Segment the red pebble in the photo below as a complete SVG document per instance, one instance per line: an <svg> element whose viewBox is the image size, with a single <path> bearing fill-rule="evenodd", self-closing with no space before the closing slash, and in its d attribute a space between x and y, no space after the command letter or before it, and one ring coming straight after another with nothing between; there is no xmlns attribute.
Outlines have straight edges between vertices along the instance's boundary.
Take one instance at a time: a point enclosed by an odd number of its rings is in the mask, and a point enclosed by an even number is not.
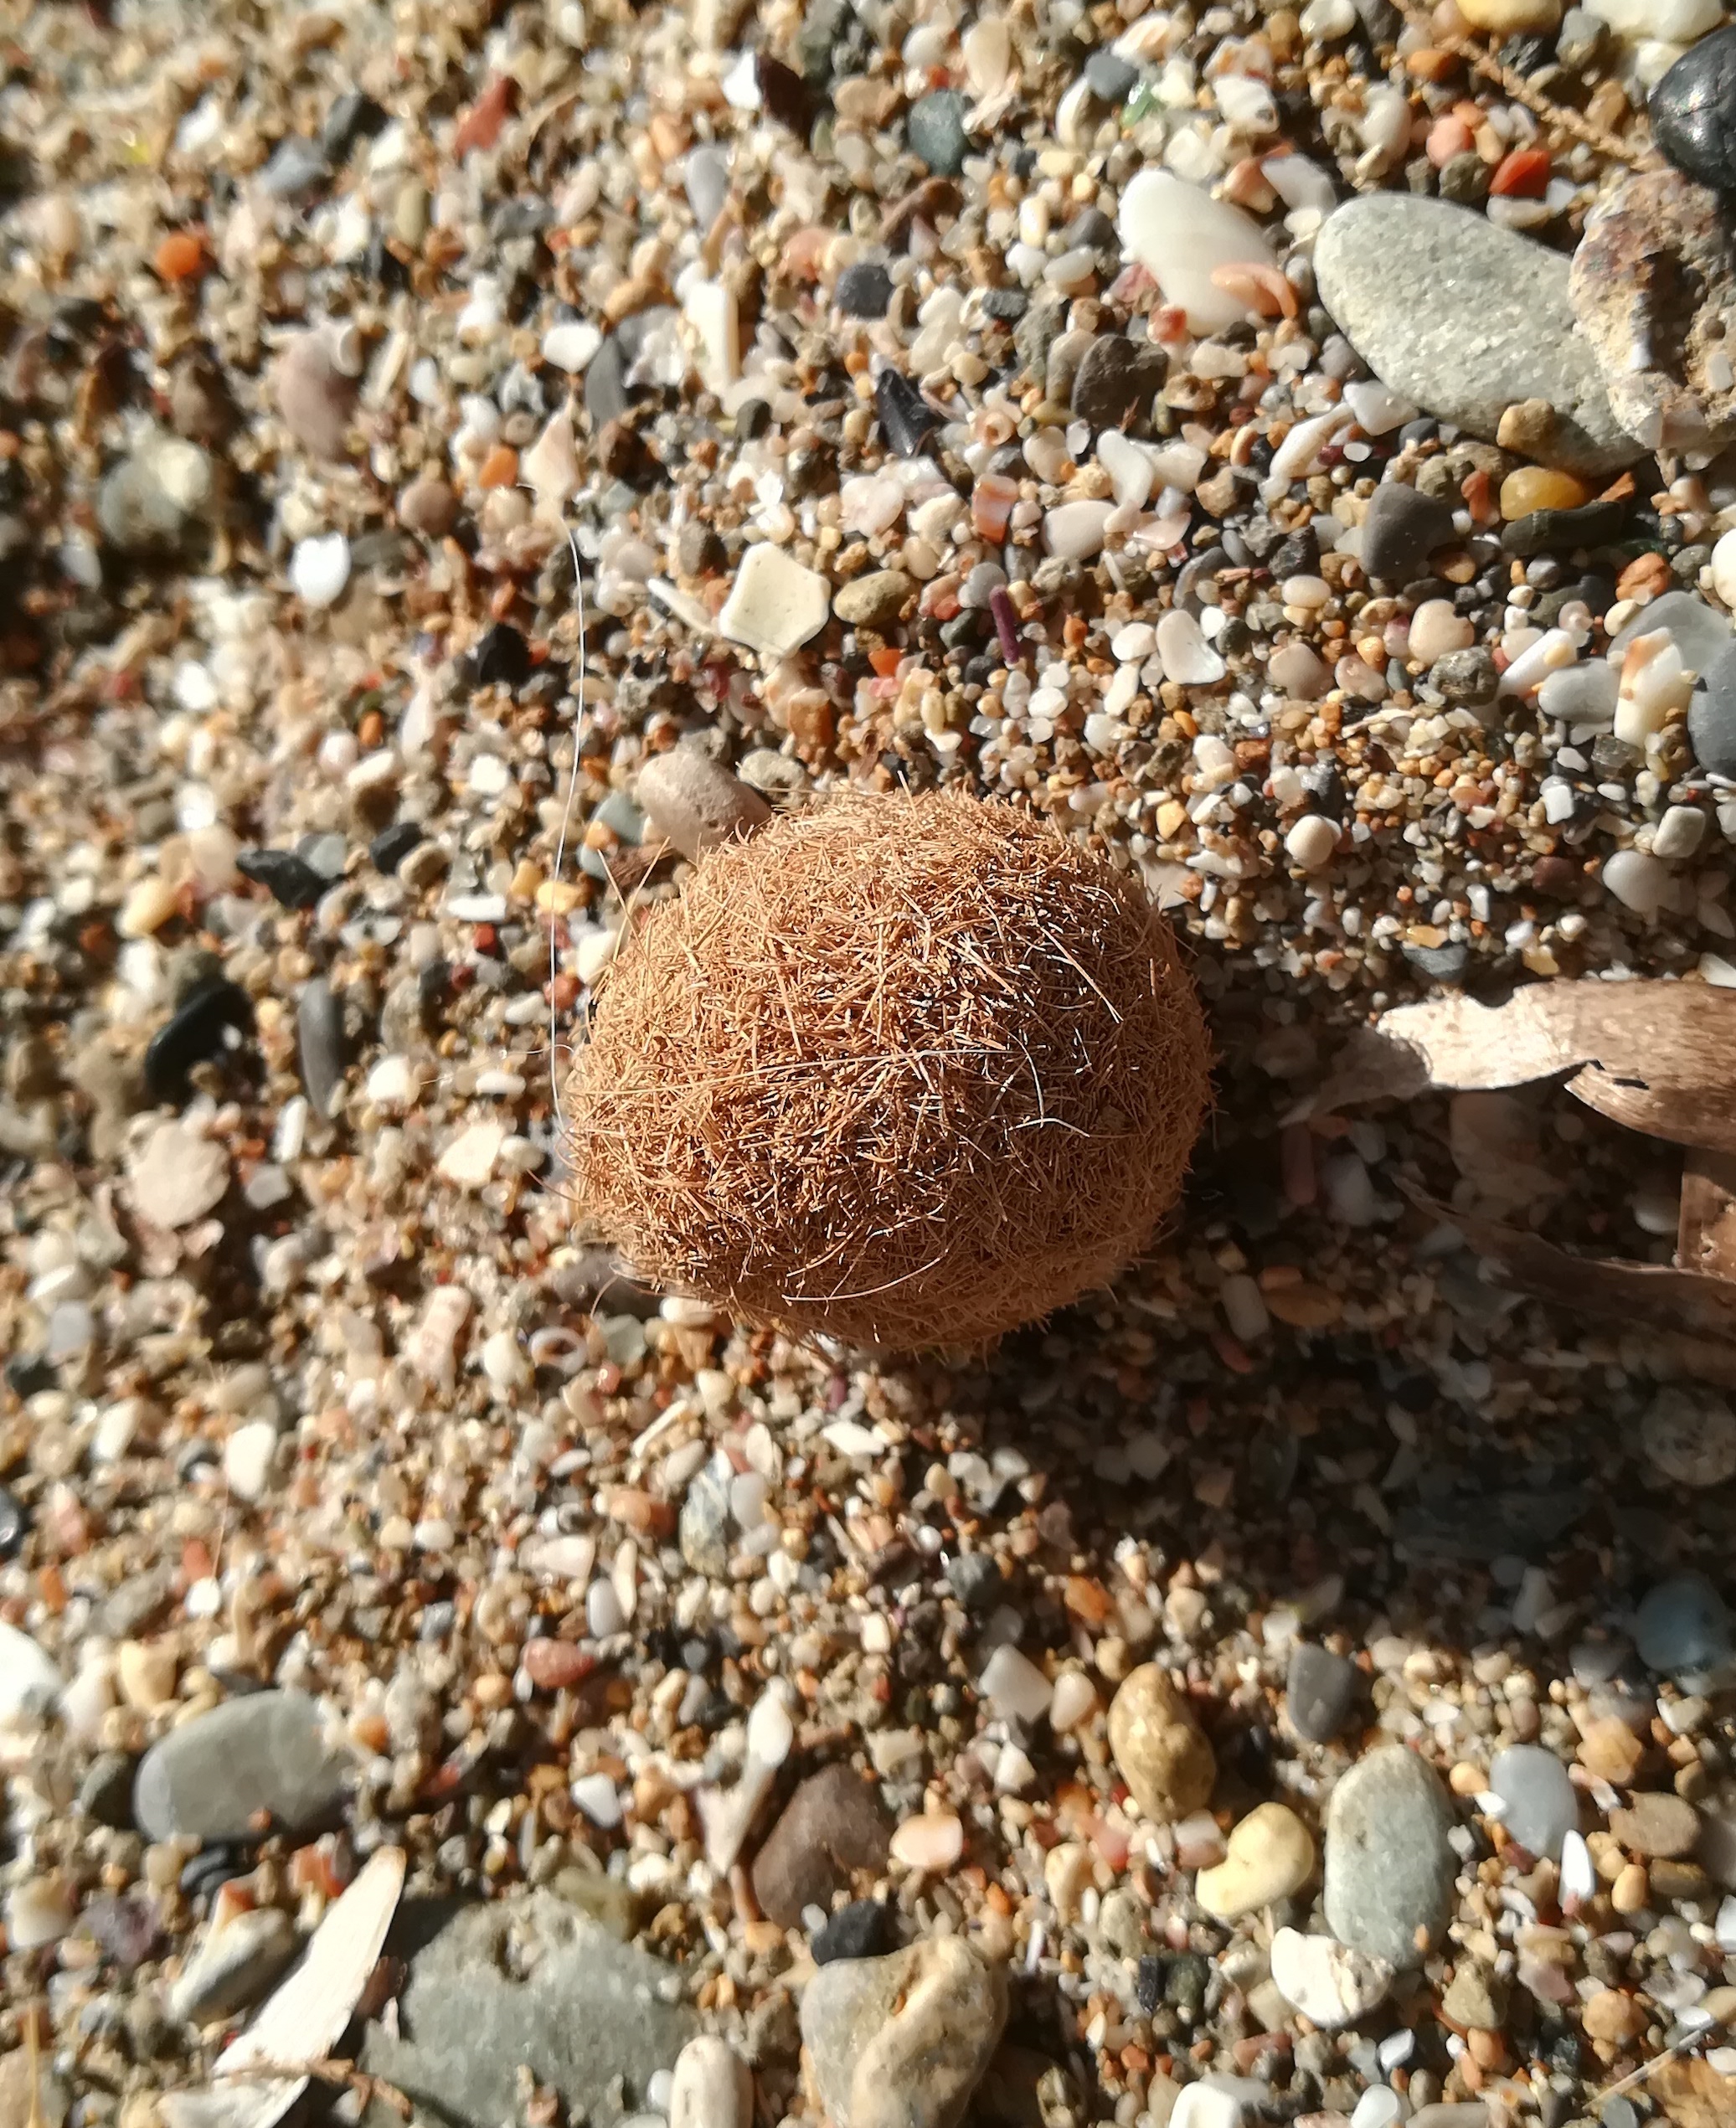
<svg viewBox="0 0 1736 2128"><path fill-rule="evenodd" d="M552 1638L538 1638L526 1643L521 1657L525 1672L535 1689L551 1691L569 1687L582 1681L595 1666L594 1655L570 1642Z"/></svg>
<svg viewBox="0 0 1736 2128"><path fill-rule="evenodd" d="M1506 156L1497 167L1491 183L1491 193L1499 196L1536 198L1543 196L1551 174L1551 158L1548 152L1539 148L1516 149Z"/></svg>
<svg viewBox="0 0 1736 2128"><path fill-rule="evenodd" d="M458 128L454 142L454 156L460 160L473 149L492 149L517 99L518 83L508 75L493 81L468 112Z"/></svg>

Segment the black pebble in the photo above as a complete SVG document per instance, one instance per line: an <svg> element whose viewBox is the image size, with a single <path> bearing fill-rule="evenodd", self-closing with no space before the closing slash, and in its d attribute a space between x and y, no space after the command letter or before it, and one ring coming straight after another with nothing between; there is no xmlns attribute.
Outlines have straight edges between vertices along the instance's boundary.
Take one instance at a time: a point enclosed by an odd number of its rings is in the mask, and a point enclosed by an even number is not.
<svg viewBox="0 0 1736 2128"><path fill-rule="evenodd" d="M1320 559L1317 538L1311 525L1306 525L1288 537L1271 553L1265 564L1274 579L1280 583L1292 575L1316 574Z"/></svg>
<svg viewBox="0 0 1736 2128"><path fill-rule="evenodd" d="M858 1960L881 1955L891 1947L890 1917L886 1905L875 1899L861 1899L850 1904L832 1916L811 1940L811 1951L816 1966L844 1960Z"/></svg>
<svg viewBox="0 0 1736 2128"><path fill-rule="evenodd" d="M27 1526L26 1512L22 1504L11 1492L0 1487L0 1562L13 1558L21 1547Z"/></svg>
<svg viewBox="0 0 1736 2128"><path fill-rule="evenodd" d="M359 90L353 89L343 92L334 101L321 129L320 145L327 157L333 162L343 161L358 138L376 136L386 125L388 114L381 106Z"/></svg>
<svg viewBox="0 0 1736 2128"><path fill-rule="evenodd" d="M191 1900L215 1892L223 1883L249 1873L253 1866L249 1848L238 1842L216 1842L203 1847L185 1864L178 1884L182 1895Z"/></svg>
<svg viewBox="0 0 1736 2128"><path fill-rule="evenodd" d="M515 693L531 675L532 662L528 647L523 635L508 623L496 623L485 633L475 653L475 672L477 685L502 684Z"/></svg>
<svg viewBox="0 0 1736 2128"><path fill-rule="evenodd" d="M1119 427L1143 399L1149 399L1157 380L1147 368L1141 349L1122 336L1105 334L1093 340L1080 363L1072 384L1071 404L1073 413L1097 429Z"/></svg>
<svg viewBox="0 0 1736 2128"><path fill-rule="evenodd" d="M230 1029L245 1037L254 1030L255 1017L251 1000L236 984L219 977L198 986L152 1038L143 1062L146 1093L155 1102L178 1103L187 1096L188 1072L195 1064L219 1057L229 1048L226 1035Z"/></svg>
<svg viewBox="0 0 1736 2128"><path fill-rule="evenodd" d="M58 1378L54 1366L39 1354L18 1355L5 1363L4 1377L8 1387L22 1399L56 1387Z"/></svg>
<svg viewBox="0 0 1736 2128"><path fill-rule="evenodd" d="M771 411L769 403L757 397L749 397L739 405L735 417L735 433L739 440L753 441L765 434L771 425Z"/></svg>
<svg viewBox="0 0 1736 2128"><path fill-rule="evenodd" d="M1125 100L1140 77L1136 68L1110 49L1100 48L1093 51L1085 63L1084 73L1094 96L1107 106L1118 106Z"/></svg>
<svg viewBox="0 0 1736 2128"><path fill-rule="evenodd" d="M755 77L763 107L771 117L805 138L810 126L811 106L807 86L801 75L777 59L760 51L755 59Z"/></svg>
<svg viewBox="0 0 1736 2128"><path fill-rule="evenodd" d="M939 425L939 417L923 398L917 386L899 372L889 368L881 372L876 388L876 405L878 420L889 444L897 456L909 457L920 452L930 431Z"/></svg>
<svg viewBox="0 0 1736 2128"><path fill-rule="evenodd" d="M1454 537L1452 513L1445 503L1401 482L1391 481L1381 484L1371 500L1363 525L1363 564L1367 575L1391 583L1403 583L1415 575L1429 553Z"/></svg>
<svg viewBox="0 0 1736 2128"><path fill-rule="evenodd" d="M423 830L418 823L407 820L396 822L373 838L368 846L369 858L373 866L383 873L395 873L403 861L424 838Z"/></svg>
<svg viewBox="0 0 1736 2128"><path fill-rule="evenodd" d="M1689 177L1716 191L1736 190L1736 24L1720 29L1696 44L1663 75L1653 90L1648 105L1654 140L1668 160Z"/></svg>
<svg viewBox="0 0 1736 2128"><path fill-rule="evenodd" d="M1141 1956L1138 1962L1136 1981L1136 2000L1141 2011L1148 2016L1155 2011L1163 1997L1164 1975L1167 1961L1160 1954Z"/></svg>
<svg viewBox="0 0 1736 2128"><path fill-rule="evenodd" d="M1429 980L1455 985L1463 981L1469 962L1469 947L1466 943L1451 941L1436 947L1405 943L1401 949L1404 959Z"/></svg>
<svg viewBox="0 0 1736 2128"><path fill-rule="evenodd" d="M944 1569L947 1581L966 1610L977 1614L987 1610L998 1599L1007 1585L993 1557L982 1553L957 1553L947 1560Z"/></svg>
<svg viewBox="0 0 1736 2128"><path fill-rule="evenodd" d="M891 300L894 285L889 270L877 261L858 261L845 268L837 279L834 298L839 308L847 316L868 320L883 318Z"/></svg>
<svg viewBox="0 0 1736 2128"><path fill-rule="evenodd" d="M1028 307L1028 297L1023 289L1016 287L990 289L983 291L980 301L985 315L1004 322L1015 322L1023 317Z"/></svg>
<svg viewBox="0 0 1736 2128"><path fill-rule="evenodd" d="M331 884L293 852L273 849L242 852L236 859L238 869L247 878L264 886L282 906L296 911L314 906Z"/></svg>
<svg viewBox="0 0 1736 2128"><path fill-rule="evenodd" d="M1293 1651L1286 1677L1285 1705L1290 1722L1298 1735L1312 1743L1325 1744L1337 1735L1347 1720L1359 1689L1360 1677L1355 1666L1345 1658L1312 1644L1301 1643Z"/></svg>
<svg viewBox="0 0 1736 2128"><path fill-rule="evenodd" d="M113 1752L100 1754L91 1765L80 1787L78 1801L79 1811L98 1823L116 1830L126 1831L133 1827L132 1796L135 1768L132 1761L121 1753Z"/></svg>

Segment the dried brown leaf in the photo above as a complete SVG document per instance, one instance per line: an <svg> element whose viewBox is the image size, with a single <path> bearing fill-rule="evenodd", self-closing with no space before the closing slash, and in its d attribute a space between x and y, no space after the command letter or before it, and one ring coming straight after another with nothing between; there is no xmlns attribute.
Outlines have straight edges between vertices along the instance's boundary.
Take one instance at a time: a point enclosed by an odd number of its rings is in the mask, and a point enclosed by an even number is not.
<svg viewBox="0 0 1736 2128"><path fill-rule="evenodd" d="M1647 2079L1646 2088L1677 2128L1729 2128L1736 2120L1736 2079L1723 2075L1701 2058L1678 2058L1667 2062Z"/></svg>

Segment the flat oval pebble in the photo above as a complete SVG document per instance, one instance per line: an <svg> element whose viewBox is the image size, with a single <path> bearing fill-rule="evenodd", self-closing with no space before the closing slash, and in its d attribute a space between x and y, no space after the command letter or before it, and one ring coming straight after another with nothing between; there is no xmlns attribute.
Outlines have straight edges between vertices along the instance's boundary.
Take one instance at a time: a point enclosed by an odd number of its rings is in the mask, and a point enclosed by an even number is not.
<svg viewBox="0 0 1736 2128"><path fill-rule="evenodd" d="M1141 170L1121 193L1118 227L1124 250L1154 276L1167 301L1186 309L1192 328L1203 335L1235 324L1247 316L1248 304L1213 276L1220 268L1250 265L1271 269L1274 259L1262 229L1248 214L1164 169Z"/></svg>
<svg viewBox="0 0 1736 2128"><path fill-rule="evenodd" d="M1328 1924L1340 1940L1404 1971L1420 1965L1429 1946L1440 1947L1451 1906L1458 1859L1446 1837L1454 1820L1445 1787L1435 1770L1415 1753L1397 1745L1375 1750L1347 1770L1332 1791L1326 1823L1324 1908Z"/></svg>
<svg viewBox="0 0 1736 2128"><path fill-rule="evenodd" d="M1260 1805L1232 1828L1223 1862L1198 1873L1194 1894L1203 1909L1224 1922L1290 1896L1306 1884L1313 1873L1316 1857L1313 1839L1299 1818L1283 1803L1269 1802Z"/></svg>
<svg viewBox="0 0 1736 2128"><path fill-rule="evenodd" d="M1559 1859L1568 1832L1576 1830L1579 1821L1578 1791L1573 1787L1565 1766L1554 1753L1536 1745L1514 1745L1496 1754L1491 1768L1490 1787L1505 1806L1502 1822L1512 1838L1527 1852L1540 1858Z"/></svg>
<svg viewBox="0 0 1736 2128"><path fill-rule="evenodd" d="M327 1742L324 1718L316 1701L300 1692L274 1690L233 1699L171 1730L143 1756L134 1783L133 1811L139 1828L152 1840L187 1836L203 1841L256 1837L263 1823L294 1833L319 1827L338 1809L347 1789L348 1758Z"/></svg>
<svg viewBox="0 0 1736 2128"><path fill-rule="evenodd" d="M1589 348L1575 333L1566 258L1446 201L1379 192L1348 201L1327 219L1316 241L1313 260L1321 301L1352 344L1386 385L1435 415L1493 441L1506 410L1517 401L1543 399L1557 411L1548 454L1550 464L1591 476L1615 471L1640 456L1641 446L1620 429Z"/></svg>

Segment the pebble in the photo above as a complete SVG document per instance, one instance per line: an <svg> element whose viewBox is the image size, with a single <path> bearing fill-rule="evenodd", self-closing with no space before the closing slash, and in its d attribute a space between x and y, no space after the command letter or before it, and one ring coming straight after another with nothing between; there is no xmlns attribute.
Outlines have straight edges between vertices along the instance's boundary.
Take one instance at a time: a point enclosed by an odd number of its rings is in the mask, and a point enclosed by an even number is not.
<svg viewBox="0 0 1736 2128"><path fill-rule="evenodd" d="M1400 1745L1376 1749L1348 1769L1332 1791L1326 1825L1324 1909L1328 1924L1339 1940L1406 1971L1419 1965L1429 1948L1441 1948L1451 1907L1458 1860L1446 1835L1455 1821L1441 1779L1424 1760Z"/></svg>
<svg viewBox="0 0 1736 2128"><path fill-rule="evenodd" d="M891 301L894 287L892 277L885 265L877 261L861 260L852 263L839 274L834 290L834 301L845 315L870 321L883 318Z"/></svg>
<svg viewBox="0 0 1736 2128"><path fill-rule="evenodd" d="M1651 1671L1666 1675L1720 1669L1730 1661L1733 1650L1732 1620L1728 1607L1717 1588L1702 1574L1690 1572L1675 1574L1654 1585L1643 1598L1636 1614L1633 1638L1641 1659Z"/></svg>
<svg viewBox="0 0 1736 2128"><path fill-rule="evenodd" d="M33 1640L13 1625L0 1620L0 1727L13 1728L34 1724L54 1708L61 1695L62 1680L57 1666Z"/></svg>
<svg viewBox="0 0 1736 2128"><path fill-rule="evenodd" d="M1093 94L1105 105L1115 108L1124 102L1139 80L1138 69L1113 49L1100 46L1092 50L1086 60L1084 71Z"/></svg>
<svg viewBox="0 0 1736 2128"><path fill-rule="evenodd" d="M237 985L217 977L197 986L153 1036L144 1057L144 1077L147 1093L155 1101L178 1105L187 1098L188 1074L196 1064L223 1059L255 1026L252 1000Z"/></svg>
<svg viewBox="0 0 1736 2128"><path fill-rule="evenodd" d="M295 440L315 458L334 461L346 456L346 438L356 395L355 378L339 365L331 338L322 330L296 334L280 353L274 376L277 408Z"/></svg>
<svg viewBox="0 0 1736 2128"><path fill-rule="evenodd" d="M21 1547L28 1523L24 1507L15 1494L5 1487L0 1487L0 1563L14 1557Z"/></svg>
<svg viewBox="0 0 1736 2128"><path fill-rule="evenodd" d="M824 628L831 611L831 589L825 577L798 563L780 548L765 541L747 549L729 595L717 618L722 635L772 658L786 657Z"/></svg>
<svg viewBox="0 0 1736 2128"><path fill-rule="evenodd" d="M1670 876L1659 860L1635 848L1615 852L1605 863L1601 876L1603 886L1614 899L1635 913L1650 918L1664 904L1670 891Z"/></svg>
<svg viewBox="0 0 1736 2128"><path fill-rule="evenodd" d="M957 1935L935 1936L881 1958L832 1962L818 1969L804 1991L800 2016L801 2036L811 2059L814 2088L835 2128L956 2128L988 2064L1006 2023L1008 1993L1003 1970L990 1965Z"/></svg>
<svg viewBox="0 0 1736 2128"><path fill-rule="evenodd" d="M1321 301L1356 350L1387 385L1435 415L1493 441L1506 410L1516 401L1544 399L1556 410L1548 462L1588 476L1615 471L1639 456L1641 448L1617 424L1590 349L1574 331L1566 259L1463 208L1408 193L1385 192L1352 199L1328 217L1316 243L1314 265Z"/></svg>
<svg viewBox="0 0 1736 2128"><path fill-rule="evenodd" d="M677 2057L673 2069L667 2105L667 2128L752 2128L754 2115L754 2083L749 2066L724 2038L711 2034L701 2034L688 2041Z"/></svg>
<svg viewBox="0 0 1736 2128"><path fill-rule="evenodd" d="M1221 657L1208 643L1197 618L1190 612L1174 606L1161 616L1156 629L1156 648L1166 678L1184 686L1211 686L1224 678L1227 669Z"/></svg>
<svg viewBox="0 0 1736 2128"><path fill-rule="evenodd" d="M938 418L916 385L899 371L889 367L881 370L875 389L876 413L887 442L895 456L908 458L923 451L929 434L938 424Z"/></svg>
<svg viewBox="0 0 1736 2128"><path fill-rule="evenodd" d="M1148 355L1124 337L1105 333L1092 340L1074 378L1070 402L1072 412L1095 429L1119 430L1130 417L1148 405L1160 379L1153 375Z"/></svg>
<svg viewBox="0 0 1736 2128"><path fill-rule="evenodd" d="M184 1229L214 1209L229 1189L229 1164L225 1149L214 1140L176 1121L156 1124L128 1162L128 1179L132 1202L140 1216L158 1228L172 1230Z"/></svg>
<svg viewBox="0 0 1736 2128"><path fill-rule="evenodd" d="M1186 1698L1162 1666L1146 1663L1131 1671L1116 1692L1107 1718L1110 1746L1116 1766L1141 1814L1160 1823L1173 1824L1208 1803L1216 1777L1216 1758Z"/></svg>
<svg viewBox="0 0 1736 2128"><path fill-rule="evenodd" d="M1736 26L1727 26L1695 44L1666 70L1652 89L1648 105L1653 141L1676 167L1697 182L1720 193L1736 189Z"/></svg>
<svg viewBox="0 0 1736 2128"><path fill-rule="evenodd" d="M1270 1976L1281 1997L1321 2030L1330 2031L1358 2022L1378 2008L1391 1989L1394 1969L1385 1961L1352 1948L1323 1935L1306 1935L1287 1926L1275 1933L1270 1945Z"/></svg>
<svg viewBox="0 0 1736 2128"><path fill-rule="evenodd" d="M1372 578L1401 585L1419 575L1429 554L1454 538L1453 514L1446 504L1404 482L1388 480L1378 487L1363 520L1361 557L1365 572Z"/></svg>
<svg viewBox="0 0 1736 2128"><path fill-rule="evenodd" d="M317 1830L338 1811L346 1791L347 1760L327 1742L323 1717L312 1698L293 1691L270 1690L225 1703L174 1728L147 1751L139 1766L134 1786L133 1812L139 1828L152 1841L187 1836L203 1841L256 1838L264 1821L291 1833Z"/></svg>
<svg viewBox="0 0 1736 2128"><path fill-rule="evenodd" d="M399 495L397 509L399 522L408 529L428 538L442 538L457 520L459 498L448 483L435 476L425 473L415 479Z"/></svg>
<svg viewBox="0 0 1736 2128"><path fill-rule="evenodd" d="M1501 1821L1513 1840L1528 1853L1538 1858L1559 1859L1567 1834L1577 1829L1579 1820L1578 1796L1563 1765L1553 1752L1536 1745L1513 1745L1496 1754L1490 1770L1490 1788L1506 1806Z"/></svg>
<svg viewBox="0 0 1736 2128"><path fill-rule="evenodd" d="M1038 1667L1012 1646L1004 1644L994 1650L982 1672L978 1689L993 1713L999 1717L1011 1717L1033 1724L1049 1709L1054 1688Z"/></svg>
<svg viewBox="0 0 1736 2128"><path fill-rule="evenodd" d="M1473 28L1491 32L1502 37L1536 33L1553 33L1560 24L1563 0L1458 0L1459 12Z"/></svg>
<svg viewBox="0 0 1736 2128"><path fill-rule="evenodd" d="M651 757L640 767L635 793L655 834L672 842L689 861L723 842L750 833L771 818L771 810L759 793L714 759L703 744L688 742Z"/></svg>
<svg viewBox="0 0 1736 2128"><path fill-rule="evenodd" d="M1274 268L1272 254L1260 225L1241 210L1165 170L1147 168L1140 171L1121 193L1117 228L1125 250L1154 276L1167 301L1186 309L1191 329L1200 335L1220 332L1244 320L1249 303L1213 279L1218 269L1239 267Z"/></svg>
<svg viewBox="0 0 1736 2128"><path fill-rule="evenodd" d="M1308 1882L1316 1867L1314 1841L1300 1819L1285 1805L1270 1801L1257 1807L1232 1828L1223 1862L1198 1872L1194 1894L1200 1906L1214 1918L1226 1922L1293 1895Z"/></svg>
<svg viewBox="0 0 1736 2128"><path fill-rule="evenodd" d="M1667 1386L1655 1395L1641 1425L1641 1441L1647 1457L1667 1479L1697 1490L1718 1486L1736 1473L1736 1415L1727 1403L1712 1394Z"/></svg>
<svg viewBox="0 0 1736 2128"><path fill-rule="evenodd" d="M1304 814L1291 825L1285 837L1285 851L1293 863L1303 872L1316 872L1330 863L1337 850L1341 832L1337 824L1316 814Z"/></svg>
<svg viewBox="0 0 1736 2128"><path fill-rule="evenodd" d="M290 581L297 595L312 609L319 610L336 604L348 584L351 570L350 544L346 535L340 532L301 538L293 549L289 567Z"/></svg>
<svg viewBox="0 0 1736 2128"><path fill-rule="evenodd" d="M233 1494L245 1502L257 1502L265 1496L276 1458L279 1431L270 1420L259 1420L239 1426L224 1444L223 1466L225 1481Z"/></svg>
<svg viewBox="0 0 1736 2128"><path fill-rule="evenodd" d="M910 151L937 176L955 177L960 173L971 147L964 121L969 106L958 91L940 89L918 99L910 107L906 121L906 140Z"/></svg>
<svg viewBox="0 0 1736 2128"><path fill-rule="evenodd" d="M57 1872L26 1878L14 1884L5 1899L3 1915L8 1951L26 1952L59 1942L70 1934L79 1913L75 1888Z"/></svg>
<svg viewBox="0 0 1736 2128"><path fill-rule="evenodd" d="M121 552L134 554L157 554L174 546L209 507L214 487L209 456L197 444L155 430L106 475L97 497L97 519L107 543Z"/></svg>
<svg viewBox="0 0 1736 2128"><path fill-rule="evenodd" d="M229 2016L258 1999L296 1954L299 1941L288 1914L269 1907L241 1911L206 1934L168 1992L169 2014L178 2022L201 2024Z"/></svg>
<svg viewBox="0 0 1736 2128"><path fill-rule="evenodd" d="M1712 773L1736 779L1736 642L1722 648L1712 660L1690 698L1687 719L1687 735L1698 765Z"/></svg>
<svg viewBox="0 0 1736 2128"><path fill-rule="evenodd" d="M265 887L280 905L295 911L313 907L327 889L329 883L297 853L286 850L262 849L239 853L236 867L242 875Z"/></svg>
<svg viewBox="0 0 1736 2128"><path fill-rule="evenodd" d="M889 1847L890 1857L908 1869L937 1874L949 1870L960 1860L964 1847L964 1829L959 1816L951 1811L925 1812L901 1821L893 1834Z"/></svg>
<svg viewBox="0 0 1736 2128"><path fill-rule="evenodd" d="M1344 1727L1361 1689L1362 1679L1355 1663L1313 1643L1299 1642L1292 1651L1285 1677L1285 1712L1296 1734L1314 1744L1330 1743Z"/></svg>
<svg viewBox="0 0 1736 2128"><path fill-rule="evenodd" d="M1431 667L1447 654L1471 648L1476 640L1476 628L1469 617L1459 615L1449 600L1435 599L1419 603L1412 616L1409 634L1409 656L1426 667ZM1612 712L1615 689L1610 689Z"/></svg>
<svg viewBox="0 0 1736 2128"><path fill-rule="evenodd" d="M826 1908L856 1872L877 1873L883 1868L889 1852L890 1826L874 1786L852 1767L837 1763L810 1775L797 1785L755 1857L750 1873L755 1896L763 1914L785 1928L797 1926L806 1907Z"/></svg>
<svg viewBox="0 0 1736 2128"><path fill-rule="evenodd" d="M917 588L915 581L901 569L889 569L871 572L841 585L834 598L833 611L841 620L852 626L885 629L895 622Z"/></svg>
<svg viewBox="0 0 1736 2128"><path fill-rule="evenodd" d="M312 977L302 988L296 1008L297 1053L301 1079L312 1110L321 1118L330 1118L342 1089L348 1054L343 1007L324 976Z"/></svg>
<svg viewBox="0 0 1736 2128"><path fill-rule="evenodd" d="M883 1955L890 1947L893 1919L888 1905L880 1900L868 1899L853 1901L839 1909L811 1938L809 1948L816 1966L846 1959L863 1959Z"/></svg>
<svg viewBox="0 0 1736 2128"><path fill-rule="evenodd" d="M1641 1857L1677 1859L1692 1854L1698 1842L1701 1828L1699 1815L1692 1803L1674 1794L1646 1791L1635 1794L1628 1806L1610 1812L1609 1830L1625 1848Z"/></svg>
<svg viewBox="0 0 1736 2128"><path fill-rule="evenodd" d="M1610 640L1609 661L1619 669L1629 647L1639 636L1661 631L1669 634L1684 666L1698 673L1708 673L1715 661L1733 643L1730 621L1699 597L1687 591L1669 591L1636 611Z"/></svg>
<svg viewBox="0 0 1736 2128"><path fill-rule="evenodd" d="M1082 561L1101 551L1114 505L1108 501L1087 498L1060 504L1046 513L1043 526L1044 548L1049 554L1068 560ZM1195 662L1203 667L1215 665L1221 678L1223 663L1206 647L1202 636L1199 647L1202 654ZM1191 621L1191 616L1174 615L1165 617Z"/></svg>

